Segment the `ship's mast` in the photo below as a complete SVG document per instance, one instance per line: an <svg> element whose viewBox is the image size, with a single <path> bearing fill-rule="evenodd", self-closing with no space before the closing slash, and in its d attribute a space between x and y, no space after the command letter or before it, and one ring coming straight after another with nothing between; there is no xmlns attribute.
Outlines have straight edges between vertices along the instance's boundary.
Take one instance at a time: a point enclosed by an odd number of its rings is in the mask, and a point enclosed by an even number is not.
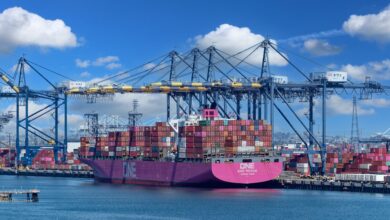
<svg viewBox="0 0 390 220"><path fill-rule="evenodd" d="M131 126L136 126L143 115L143 114L138 112L139 101L136 99L134 99L133 102L133 108L128 114L128 125Z"/></svg>

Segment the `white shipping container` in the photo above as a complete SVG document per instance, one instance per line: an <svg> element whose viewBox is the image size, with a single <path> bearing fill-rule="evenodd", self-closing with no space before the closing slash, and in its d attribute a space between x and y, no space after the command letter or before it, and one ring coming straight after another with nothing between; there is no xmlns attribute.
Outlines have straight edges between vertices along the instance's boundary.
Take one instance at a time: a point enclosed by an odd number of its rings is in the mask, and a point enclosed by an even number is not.
<svg viewBox="0 0 390 220"><path fill-rule="evenodd" d="M110 151L109 151L108 155L110 156L114 156L116 154L114 152Z"/></svg>
<svg viewBox="0 0 390 220"><path fill-rule="evenodd" d="M179 153L186 153L186 148L184 148L180 147L179 149Z"/></svg>
<svg viewBox="0 0 390 220"><path fill-rule="evenodd" d="M321 158L313 158L313 162L316 163L321 163Z"/></svg>
<svg viewBox="0 0 390 220"><path fill-rule="evenodd" d="M218 148L215 147L211 148L211 153L219 153L224 152L220 149L222 148Z"/></svg>
<svg viewBox="0 0 390 220"><path fill-rule="evenodd" d="M272 79L273 83L280 84L287 84L288 82L288 78L287 76L275 75L270 76L272 77Z"/></svg>
<svg viewBox="0 0 390 220"><path fill-rule="evenodd" d="M78 165L72 165L71 168L73 170L81 170L82 167Z"/></svg>
<svg viewBox="0 0 390 220"><path fill-rule="evenodd" d="M310 170L309 169L308 167L297 167L297 170L306 171Z"/></svg>
<svg viewBox="0 0 390 220"><path fill-rule="evenodd" d="M186 158L186 154L184 153L179 153L179 158Z"/></svg>
<svg viewBox="0 0 390 220"><path fill-rule="evenodd" d="M297 172L300 173L308 173L309 171L309 169L307 168L297 168Z"/></svg>
<svg viewBox="0 0 390 220"><path fill-rule="evenodd" d="M308 163L297 163L297 168L308 168L309 167Z"/></svg>
<svg viewBox="0 0 390 220"><path fill-rule="evenodd" d="M131 147L128 149L132 152L137 152L138 151L138 147Z"/></svg>
<svg viewBox="0 0 390 220"><path fill-rule="evenodd" d="M258 147L263 147L264 145L265 144L261 141L255 141L255 146Z"/></svg>
<svg viewBox="0 0 390 220"><path fill-rule="evenodd" d="M368 170L370 168L371 164L359 164L359 168L361 169L365 169Z"/></svg>
<svg viewBox="0 0 390 220"><path fill-rule="evenodd" d="M254 152L255 151L255 147L253 146L248 146L244 147L238 147L237 150L239 152Z"/></svg>
<svg viewBox="0 0 390 220"><path fill-rule="evenodd" d="M343 82L347 82L347 74L346 72L336 71L329 71L327 72L326 73L326 77L329 82L338 82L342 83Z"/></svg>
<svg viewBox="0 0 390 220"><path fill-rule="evenodd" d="M81 81L69 81L65 82L65 87L67 87L69 89L80 88L84 88L86 87L86 83Z"/></svg>
<svg viewBox="0 0 390 220"><path fill-rule="evenodd" d="M123 147L116 147L116 151L118 152L123 151Z"/></svg>
<svg viewBox="0 0 390 220"><path fill-rule="evenodd" d="M384 182L386 175L378 174L336 174L335 179L341 181L350 181L367 182Z"/></svg>
<svg viewBox="0 0 390 220"><path fill-rule="evenodd" d="M385 178L385 175L377 175L373 174L371 177L371 180L374 181L379 182L383 182Z"/></svg>

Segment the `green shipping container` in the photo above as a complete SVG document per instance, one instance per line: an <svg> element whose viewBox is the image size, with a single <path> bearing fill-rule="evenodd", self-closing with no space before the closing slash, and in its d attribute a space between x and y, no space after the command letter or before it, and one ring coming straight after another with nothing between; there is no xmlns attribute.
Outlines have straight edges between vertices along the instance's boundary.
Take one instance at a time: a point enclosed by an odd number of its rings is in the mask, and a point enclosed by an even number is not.
<svg viewBox="0 0 390 220"><path fill-rule="evenodd" d="M210 125L210 121L205 120L203 121L199 121L199 125L202 126L206 126Z"/></svg>

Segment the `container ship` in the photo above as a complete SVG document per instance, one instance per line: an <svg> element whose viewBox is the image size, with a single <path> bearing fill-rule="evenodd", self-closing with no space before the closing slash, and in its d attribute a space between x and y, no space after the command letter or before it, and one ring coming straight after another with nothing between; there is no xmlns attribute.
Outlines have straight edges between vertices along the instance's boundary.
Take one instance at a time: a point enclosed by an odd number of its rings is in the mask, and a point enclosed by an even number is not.
<svg viewBox="0 0 390 220"><path fill-rule="evenodd" d="M113 183L165 186L229 187L240 186L274 187L277 183L276 179L283 171L283 159L273 154L271 143L271 125L262 120L236 120L220 118L216 109L203 109L202 114L192 114L179 119L173 119L166 122L157 122L152 126L130 126L127 131L109 132L107 137L86 138L82 136L79 154L82 162L88 164L94 171L95 180Z"/></svg>

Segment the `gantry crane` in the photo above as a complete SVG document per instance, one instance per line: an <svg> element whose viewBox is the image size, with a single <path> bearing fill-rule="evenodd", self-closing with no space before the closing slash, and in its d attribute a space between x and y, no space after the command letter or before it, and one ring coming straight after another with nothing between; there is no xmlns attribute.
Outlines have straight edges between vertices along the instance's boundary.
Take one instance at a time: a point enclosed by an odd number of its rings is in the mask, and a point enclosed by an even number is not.
<svg viewBox="0 0 390 220"><path fill-rule="evenodd" d="M278 50L276 45L269 40L265 40L232 56L214 47L201 50L196 48L182 55L174 51L169 53L150 69L142 69L127 77L128 71L110 76L94 85L86 88L76 88L66 91L70 95L89 96L122 93L161 93L167 95L167 119L171 118L171 99L176 105L177 118L180 112L190 114L205 105L215 102L220 115L227 117L233 116L237 119L242 119L242 104L247 106L247 119L261 119L268 120L274 126L275 109L308 148L308 152L315 153L321 153L323 173L325 172L326 152L326 106L327 97L332 94L344 93L359 94L361 98L369 99L374 94L383 94L389 87L368 79L361 83L352 83L346 80L340 82L329 80L326 75L315 76L304 73L285 54ZM277 81L271 71L268 54L272 50L280 55L303 79L301 83L282 83ZM321 117L322 133L320 141L314 134L314 99L321 97ZM165 70L166 72L164 80L141 86L131 86L123 82L138 82L158 70ZM308 103L309 115L308 125L297 114L289 103L296 100ZM239 65L254 66L245 60L259 49L263 48L261 66L249 72L242 69ZM298 127L292 123L292 119L296 119L301 128L307 133L307 137L302 136ZM319 152L313 150L315 145L321 148ZM234 113L229 115L229 111Z"/></svg>
<svg viewBox="0 0 390 220"><path fill-rule="evenodd" d="M171 99L176 106L176 117L180 117L180 113L191 114L214 102L221 116L229 118L243 119L243 106L246 106L246 118L256 120L269 120L272 126L272 138L274 126L275 109L306 146L309 154L320 153L322 160L322 173L325 173L326 149L326 102L329 95L341 92L359 94L363 98L370 98L375 94L381 94L390 88L370 79L360 83L352 83L347 81L337 82L328 79L326 75L314 76L304 72L283 53L268 39L234 54L229 54L214 47L203 49L196 48L181 54L173 51L133 69L112 75L96 83L82 87L67 88L54 86L41 74L42 78L52 86L52 90L43 92L29 90L26 84L17 86L16 98L27 101L33 95L54 100L53 108L56 113L60 106L64 106L64 141L60 142L57 134L54 138L57 148L66 149L67 127L67 97L86 97L89 102L95 102L100 98L120 94L131 93L162 94L166 95L166 113L167 119L172 118ZM270 67L270 61L268 55L271 51L278 54L291 66L301 79L300 83L282 82L277 81ZM320 141L314 134L314 102L315 98L321 98L321 117L322 133ZM289 103L297 100L308 103L309 121L303 121ZM248 62L248 58L255 54L261 55L259 62L261 67ZM34 63L23 58L19 63L28 65L35 71L39 73L34 67ZM28 124L27 118L25 128L27 133L35 132ZM291 120L297 120L300 126L295 126ZM299 130L303 130L308 134L305 138ZM313 151L315 146L320 147L320 151ZM26 140L24 146L29 146Z"/></svg>
<svg viewBox="0 0 390 220"><path fill-rule="evenodd" d="M61 161L65 161L67 141L67 96L63 91L63 89L56 86L34 66L32 62L28 61L23 57L21 57L18 62L15 71L14 79L10 79L4 71L0 73L1 79L15 92L1 93L0 97L8 97L16 99L16 129L15 134L16 138L15 142L17 155L17 160L23 159L22 164L27 165L31 164L31 160L34 153L34 149L38 149L42 147L48 147L53 149L56 163L61 162L58 158L60 152L62 155ZM30 88L26 80L25 69L27 65L37 77L51 86L53 90L38 90ZM42 131L42 129L34 125L34 122L53 111L54 133L52 136L48 131ZM62 106L64 109L64 136L63 140L60 140L59 135L59 111ZM39 99L49 103L43 107L33 111L29 108L31 99ZM39 146L33 146L29 141L30 136L36 137L43 141ZM21 150L26 150L25 155L21 158ZM50 117L45 119L46 124L50 120Z"/></svg>

